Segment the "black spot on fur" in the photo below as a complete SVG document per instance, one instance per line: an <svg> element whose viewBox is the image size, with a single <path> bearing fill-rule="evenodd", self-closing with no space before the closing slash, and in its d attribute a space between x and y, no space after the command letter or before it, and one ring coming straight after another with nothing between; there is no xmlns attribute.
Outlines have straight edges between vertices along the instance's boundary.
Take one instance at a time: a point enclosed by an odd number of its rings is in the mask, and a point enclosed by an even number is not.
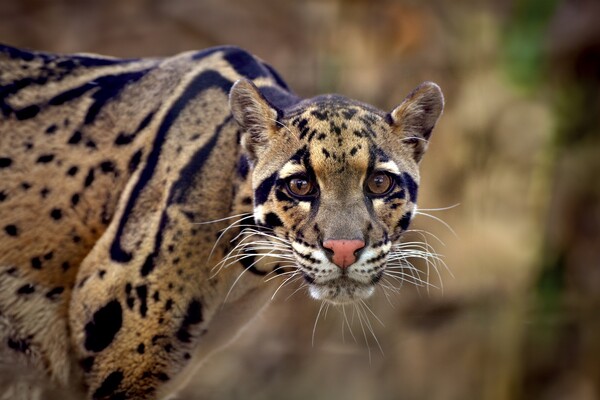
<svg viewBox="0 0 600 400"><path fill-rule="evenodd" d="M61 268L62 266L63 271L67 271L70 267L70 266L69 262L66 261L62 263Z"/></svg>
<svg viewBox="0 0 600 400"><path fill-rule="evenodd" d="M170 379L168 375L167 374L163 372L158 372L160 373L156 373L156 377L160 380L164 382L169 380Z"/></svg>
<svg viewBox="0 0 600 400"><path fill-rule="evenodd" d="M55 155L53 154L46 154L39 156L35 163L48 163L52 161L54 159Z"/></svg>
<svg viewBox="0 0 600 400"><path fill-rule="evenodd" d="M74 207L78 204L80 199L80 195L76 193L72 195L71 200L71 205Z"/></svg>
<svg viewBox="0 0 600 400"><path fill-rule="evenodd" d="M18 236L18 229L16 225L12 224L4 226L4 229L7 235L15 237Z"/></svg>
<svg viewBox="0 0 600 400"><path fill-rule="evenodd" d="M374 285L378 283L383 277L384 273L384 271L382 270L374 276L371 280L371 284Z"/></svg>
<svg viewBox="0 0 600 400"><path fill-rule="evenodd" d="M155 266L154 263L154 253L151 253L151 254L147 256L145 261L141 268L140 272L142 276L146 276L153 270Z"/></svg>
<svg viewBox="0 0 600 400"><path fill-rule="evenodd" d="M129 172L132 173L136 170L140 163L142 155L143 154L141 149L134 153L134 154L131 158L128 165Z"/></svg>
<svg viewBox="0 0 600 400"><path fill-rule="evenodd" d="M80 361L80 364L84 372L88 373L89 372L90 372L93 366L95 358L92 356L90 356L85 358Z"/></svg>
<svg viewBox="0 0 600 400"><path fill-rule="evenodd" d="M93 393L93 398L96 399L108 397L114 399L114 392L116 391L123 379L123 373L119 370L117 370L108 375L97 390Z"/></svg>
<svg viewBox="0 0 600 400"><path fill-rule="evenodd" d="M28 340L22 339L18 339L8 338L7 343L8 347L12 349L13 350L23 353L27 352L29 350L30 344Z"/></svg>
<svg viewBox="0 0 600 400"><path fill-rule="evenodd" d="M189 303L186 314L176 335L179 340L186 343L190 342L191 335L189 331L192 326L201 323L203 319L202 310L202 305L199 300L195 299Z"/></svg>
<svg viewBox="0 0 600 400"><path fill-rule="evenodd" d="M100 167L103 173L107 173L114 172L115 170L115 166L113 162L111 161L103 161L100 165Z"/></svg>
<svg viewBox="0 0 600 400"><path fill-rule="evenodd" d="M165 311L167 311L171 310L171 309L173 305L173 301L172 299L168 299L165 303Z"/></svg>
<svg viewBox="0 0 600 400"><path fill-rule="evenodd" d="M75 131L70 138L69 138L67 143L73 145L75 145L81 142L82 138L82 133L79 131Z"/></svg>
<svg viewBox="0 0 600 400"><path fill-rule="evenodd" d="M62 218L62 210L57 208L55 208L51 211L50 215L53 219L58 221L59 220Z"/></svg>
<svg viewBox="0 0 600 400"><path fill-rule="evenodd" d="M40 111L40 107L36 105L32 105L16 111L15 110L15 115L18 120L24 120L32 118L36 116Z"/></svg>
<svg viewBox="0 0 600 400"><path fill-rule="evenodd" d="M340 135L341 133L341 128L338 126L332 121L330 121L330 133L335 133L336 135Z"/></svg>
<svg viewBox="0 0 600 400"><path fill-rule="evenodd" d="M137 348L137 352L140 354L144 354L145 350L145 346L144 343L140 343Z"/></svg>
<svg viewBox="0 0 600 400"><path fill-rule="evenodd" d="M88 172L88 174L85 179L84 184L85 187L89 187L93 183L95 178L94 175L94 169L92 168L90 168Z"/></svg>
<svg viewBox="0 0 600 400"><path fill-rule="evenodd" d="M42 267L42 263L39 257L34 257L30 260L32 268L37 269L41 269Z"/></svg>
<svg viewBox="0 0 600 400"><path fill-rule="evenodd" d="M147 311L148 310L147 303L147 286L145 285L141 285L136 287L136 292L138 297L140 301L140 313L142 317L146 317Z"/></svg>
<svg viewBox="0 0 600 400"><path fill-rule="evenodd" d="M33 285L29 284L26 284L22 286L17 290L17 294L30 294L34 292L35 291L35 287Z"/></svg>
<svg viewBox="0 0 600 400"><path fill-rule="evenodd" d="M163 341L163 339L167 339L168 338L166 335L162 335L159 334L155 335L151 338L152 345L156 345L159 341Z"/></svg>
<svg viewBox="0 0 600 400"><path fill-rule="evenodd" d="M92 320L85 325L85 347L88 351L99 352L103 350L111 344L115 336L122 327L122 307L118 300L112 300L93 314Z"/></svg>
<svg viewBox="0 0 600 400"><path fill-rule="evenodd" d="M8 197L4 191L0 191L0 202L3 202Z"/></svg>
<svg viewBox="0 0 600 400"><path fill-rule="evenodd" d="M343 111L342 114L345 119L350 119L355 115L357 111L353 109L347 109Z"/></svg>
<svg viewBox="0 0 600 400"><path fill-rule="evenodd" d="M42 198L46 198L50 192L51 190L49 188L45 187L40 190L40 195Z"/></svg>
<svg viewBox="0 0 600 400"><path fill-rule="evenodd" d="M146 128L154 116L154 112L150 112L140 123L136 130L133 133L129 134L122 132L118 135L114 142L115 145L120 146L130 144L136 137L139 132Z"/></svg>
<svg viewBox="0 0 600 400"><path fill-rule="evenodd" d="M408 227L410 223L412 215L413 214L409 211L403 216L402 217L399 222L399 226L400 226L402 230L406 230Z"/></svg>
<svg viewBox="0 0 600 400"><path fill-rule="evenodd" d="M126 299L126 303L129 309L132 310L133 310L135 303L135 299L131 294L133 288L132 287L131 283L127 283L125 287Z"/></svg>
<svg viewBox="0 0 600 400"><path fill-rule="evenodd" d="M315 110L310 113L314 116L314 117L322 121L326 119L328 115L326 111L324 112L322 112Z"/></svg>
<svg viewBox="0 0 600 400"><path fill-rule="evenodd" d="M46 130L45 131L46 134L51 135L55 133L57 129L57 125L55 124L51 124L53 125L48 126Z"/></svg>
<svg viewBox="0 0 600 400"><path fill-rule="evenodd" d="M46 297L49 299L53 300L57 298L64 290L64 287L55 287L46 293Z"/></svg>
<svg viewBox="0 0 600 400"><path fill-rule="evenodd" d="M270 212L265 216L265 220L266 224L272 228L280 227L283 226L283 223L277 214Z"/></svg>
<svg viewBox="0 0 600 400"><path fill-rule="evenodd" d="M0 168L8 168L12 163L12 159L7 157L0 157Z"/></svg>
<svg viewBox="0 0 600 400"><path fill-rule="evenodd" d="M67 175L72 176L76 175L78 171L78 167L76 166L71 166L67 171Z"/></svg>
<svg viewBox="0 0 600 400"><path fill-rule="evenodd" d="M45 254L44 254L43 258L46 260L51 260L53 257L53 252L51 251L49 252Z"/></svg>
<svg viewBox="0 0 600 400"><path fill-rule="evenodd" d="M303 272L302 274L304 279L309 283L311 284L315 282L315 279L311 276Z"/></svg>
<svg viewBox="0 0 600 400"><path fill-rule="evenodd" d="M117 146L120 146L129 144L134 140L135 136L136 135L132 135L121 132L116 138L113 143Z"/></svg>
<svg viewBox="0 0 600 400"><path fill-rule="evenodd" d="M325 158L329 158L330 157L330 153L324 148L322 148L322 153L324 154Z"/></svg>

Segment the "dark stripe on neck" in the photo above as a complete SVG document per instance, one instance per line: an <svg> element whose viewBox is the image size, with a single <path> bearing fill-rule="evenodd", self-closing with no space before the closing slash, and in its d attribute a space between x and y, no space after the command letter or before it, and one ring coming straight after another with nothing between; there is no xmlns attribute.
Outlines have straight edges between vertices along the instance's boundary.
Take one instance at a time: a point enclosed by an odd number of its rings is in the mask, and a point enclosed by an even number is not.
<svg viewBox="0 0 600 400"><path fill-rule="evenodd" d="M216 87L221 88L224 92L228 92L232 85L232 82L224 78L217 71L209 70L200 74L187 84L185 91L178 97L165 116L156 134L151 151L136 183L127 201L113 241L110 248L111 260L124 263L129 262L132 258L132 253L124 250L121 246L121 237L134 207L139 196L153 176L166 138L169 131L179 115L185 108L189 102L202 92L207 89Z"/></svg>
<svg viewBox="0 0 600 400"><path fill-rule="evenodd" d="M167 214L168 207L173 204L177 204L186 203L188 192L192 188L195 178L200 174L205 163L216 144L223 128L228 122L232 121L232 116L228 116L215 130L215 132L208 142L197 151L185 167L181 171L178 179L171 187L166 207L163 210L160 221L159 228L156 232L153 251L148 255L140 271L141 276L146 276L152 272L156 264L155 261L161 249L164 236L164 231L170 221Z"/></svg>

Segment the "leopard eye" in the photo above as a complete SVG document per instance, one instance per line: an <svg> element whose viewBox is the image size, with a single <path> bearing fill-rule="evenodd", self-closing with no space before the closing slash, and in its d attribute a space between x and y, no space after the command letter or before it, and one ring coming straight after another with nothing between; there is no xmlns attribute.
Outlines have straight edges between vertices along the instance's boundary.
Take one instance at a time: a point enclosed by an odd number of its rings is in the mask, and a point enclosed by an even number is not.
<svg viewBox="0 0 600 400"><path fill-rule="evenodd" d="M367 180L366 187L368 194L377 196L381 196L387 194L394 186L394 181L388 173L380 171L376 171L371 174Z"/></svg>
<svg viewBox="0 0 600 400"><path fill-rule="evenodd" d="M311 180L308 177L302 176L290 178L287 182L287 188L291 195L298 197L307 197L312 196L316 194L316 190L315 186Z"/></svg>

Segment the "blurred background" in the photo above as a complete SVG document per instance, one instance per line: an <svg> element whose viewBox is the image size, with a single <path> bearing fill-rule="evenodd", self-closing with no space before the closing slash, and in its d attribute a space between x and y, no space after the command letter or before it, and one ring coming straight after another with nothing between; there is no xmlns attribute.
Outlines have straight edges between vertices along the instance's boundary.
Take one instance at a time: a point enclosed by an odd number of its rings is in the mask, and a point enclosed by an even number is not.
<svg viewBox="0 0 600 400"><path fill-rule="evenodd" d="M456 207L426 212L450 224L456 235L437 220L418 215L413 226L435 234L424 236L448 265L429 275L430 286L403 285L399 294L378 294L368 304L383 324L369 314L375 337L354 318L351 335L337 309L320 315L312 338L319 305L302 293L280 292L270 308L253 323L233 346L210 360L183 397L187 399L495 399L600 399L600 23L600 3L596 0L418 1L316 0L304 1L282 0L1 0L0 5L0 42L51 52L92 52L124 57L161 56L223 44L235 44L254 53L274 66L300 96L336 91L391 111L414 86L425 80L437 81L446 95L446 108L422 165L421 209ZM428 265L414 262L426 274ZM423 240L418 234L409 239Z"/></svg>

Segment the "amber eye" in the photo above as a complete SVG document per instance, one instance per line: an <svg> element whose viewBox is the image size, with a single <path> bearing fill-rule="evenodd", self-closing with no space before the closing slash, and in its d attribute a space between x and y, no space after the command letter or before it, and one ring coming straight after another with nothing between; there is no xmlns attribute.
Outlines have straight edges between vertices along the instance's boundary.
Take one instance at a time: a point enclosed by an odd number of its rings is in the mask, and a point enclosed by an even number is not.
<svg viewBox="0 0 600 400"><path fill-rule="evenodd" d="M375 172L370 175L367 181L367 193L378 196L383 195L390 191L393 188L394 182L393 180L387 173L379 171L380 172Z"/></svg>
<svg viewBox="0 0 600 400"><path fill-rule="evenodd" d="M288 190L292 195L300 197L305 197L310 196L315 194L315 188L313 183L306 177L294 177L288 180L287 184Z"/></svg>

